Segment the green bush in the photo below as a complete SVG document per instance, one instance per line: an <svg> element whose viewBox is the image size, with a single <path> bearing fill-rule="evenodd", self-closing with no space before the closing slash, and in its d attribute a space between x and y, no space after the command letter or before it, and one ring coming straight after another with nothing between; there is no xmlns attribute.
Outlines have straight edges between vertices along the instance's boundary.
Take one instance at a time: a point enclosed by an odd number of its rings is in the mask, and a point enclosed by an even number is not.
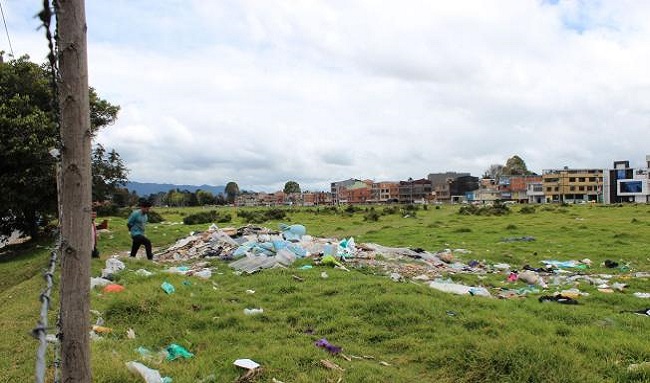
<svg viewBox="0 0 650 383"><path fill-rule="evenodd" d="M523 214L534 214L536 211L536 207L534 206L529 205L522 207L519 212Z"/></svg>
<svg viewBox="0 0 650 383"><path fill-rule="evenodd" d="M163 217L158 213L154 211L149 211L147 214L149 223L159 223L165 221L164 217Z"/></svg>
<svg viewBox="0 0 650 383"><path fill-rule="evenodd" d="M388 207L384 207L382 213L384 215L388 215L395 214L399 213L399 210L397 206L386 206Z"/></svg>
<svg viewBox="0 0 650 383"><path fill-rule="evenodd" d="M282 209L276 208L272 208L267 210L241 210L237 212L237 216L243 219L247 223L262 223L273 220L287 220L286 211Z"/></svg>
<svg viewBox="0 0 650 383"><path fill-rule="evenodd" d="M497 200L493 205L486 205L481 207L474 205L466 205L462 206L459 210L459 214L464 215L469 215L492 216L498 216L510 214L510 210L507 205L504 204Z"/></svg>
<svg viewBox="0 0 650 383"><path fill-rule="evenodd" d="M204 224L217 222L222 223L231 221L231 214L226 214L222 215L214 210L205 212L201 212L189 215L183 218L183 223L187 225Z"/></svg>
<svg viewBox="0 0 650 383"><path fill-rule="evenodd" d="M374 208L371 208L364 216L364 221L366 221L375 222L379 220L380 215L376 212Z"/></svg>
<svg viewBox="0 0 650 383"><path fill-rule="evenodd" d="M103 204L96 207L95 210L97 214L98 217L112 216L116 216L119 214L119 210L120 210L118 206L112 203L106 203L108 204Z"/></svg>

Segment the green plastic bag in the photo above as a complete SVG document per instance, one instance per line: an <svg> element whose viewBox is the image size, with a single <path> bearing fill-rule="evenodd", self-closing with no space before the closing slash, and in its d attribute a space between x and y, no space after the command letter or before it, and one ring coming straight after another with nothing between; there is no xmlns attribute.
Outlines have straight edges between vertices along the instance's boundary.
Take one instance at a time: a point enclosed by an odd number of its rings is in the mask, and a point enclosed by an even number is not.
<svg viewBox="0 0 650 383"><path fill-rule="evenodd" d="M173 285L165 281L161 284L161 288L168 294L173 294L175 291L175 289Z"/></svg>
<svg viewBox="0 0 650 383"><path fill-rule="evenodd" d="M181 357L187 359L193 357L194 355L187 350L181 346L176 344L170 344L166 349L166 350L168 354L166 360L171 361Z"/></svg>

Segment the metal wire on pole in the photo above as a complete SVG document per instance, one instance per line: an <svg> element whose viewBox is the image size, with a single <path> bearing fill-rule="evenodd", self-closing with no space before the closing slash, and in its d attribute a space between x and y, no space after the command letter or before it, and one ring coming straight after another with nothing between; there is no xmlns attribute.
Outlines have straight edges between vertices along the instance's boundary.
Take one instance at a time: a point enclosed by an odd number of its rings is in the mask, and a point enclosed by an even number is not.
<svg viewBox="0 0 650 383"><path fill-rule="evenodd" d="M39 346L37 351L36 366L36 383L45 383L46 363L45 357L48 343L47 339L48 321L48 313L51 300L51 294L54 282L54 273L58 257L58 254L60 247L58 242L57 246L52 250L48 268L44 274L47 284L40 296L41 305L40 316L37 326L32 330L32 335L39 340ZM57 377L59 372L54 372Z"/></svg>
<svg viewBox="0 0 650 383"><path fill-rule="evenodd" d="M32 335L38 339L39 343L36 356L35 375L36 383L44 383L47 369L46 357L48 342L48 314L52 300L51 295L54 283L54 274L62 246L62 239L61 230L59 229L57 241L51 253L48 268L45 272L46 286L40 296L41 307L39 320L37 326L32 330ZM51 71L50 76L52 93L51 104L54 122L58 127L60 120L58 97L58 77L57 48L55 44L58 35L56 25L54 35L52 34L51 27L53 20L57 16L58 2L53 0L51 7L49 0L43 0L43 9L38 15L44 27L49 50L48 59ZM60 325L57 320L56 330L57 334L54 349L55 358L54 363L54 383L60 382L60 348L59 329ZM54 148L49 153L56 158L57 165L57 190L60 190L60 152L59 148ZM59 216L61 218L61 203L60 198L58 202Z"/></svg>

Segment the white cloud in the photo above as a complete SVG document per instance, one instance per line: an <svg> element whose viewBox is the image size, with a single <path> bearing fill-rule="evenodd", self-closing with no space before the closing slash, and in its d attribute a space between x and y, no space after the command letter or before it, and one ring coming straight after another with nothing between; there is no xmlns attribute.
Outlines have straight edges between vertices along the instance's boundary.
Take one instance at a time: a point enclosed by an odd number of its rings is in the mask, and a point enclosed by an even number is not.
<svg viewBox="0 0 650 383"><path fill-rule="evenodd" d="M423 177L432 172L458 171L480 176L491 163L503 163L517 153L533 171L562 167L609 167L614 160L628 159L639 166L647 151L650 103L650 80L648 75L650 31L645 19L650 7L643 2L610 0L597 2L517 0L413 1L270 1L227 1L168 1L154 8L146 1L88 1L90 80L101 96L123 107L118 122L101 133L98 139L107 147L115 148L127 162L133 180L198 184L237 181L243 189L272 191L295 179L303 188L328 190L329 182L353 177L392 180ZM41 3L8 2L8 16L17 52L30 52L35 60L44 56L45 41L32 18Z"/></svg>

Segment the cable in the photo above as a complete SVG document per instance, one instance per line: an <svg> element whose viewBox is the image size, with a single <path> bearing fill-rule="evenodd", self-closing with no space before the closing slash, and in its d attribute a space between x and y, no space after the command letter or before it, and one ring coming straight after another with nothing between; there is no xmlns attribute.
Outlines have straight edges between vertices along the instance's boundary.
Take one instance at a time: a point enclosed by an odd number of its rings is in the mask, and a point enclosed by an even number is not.
<svg viewBox="0 0 650 383"><path fill-rule="evenodd" d="M7 26L7 25L4 12L2 5L2 1L0 0L0 12L2 15L2 17L6 34L8 41L12 57L15 58L11 41Z"/></svg>

